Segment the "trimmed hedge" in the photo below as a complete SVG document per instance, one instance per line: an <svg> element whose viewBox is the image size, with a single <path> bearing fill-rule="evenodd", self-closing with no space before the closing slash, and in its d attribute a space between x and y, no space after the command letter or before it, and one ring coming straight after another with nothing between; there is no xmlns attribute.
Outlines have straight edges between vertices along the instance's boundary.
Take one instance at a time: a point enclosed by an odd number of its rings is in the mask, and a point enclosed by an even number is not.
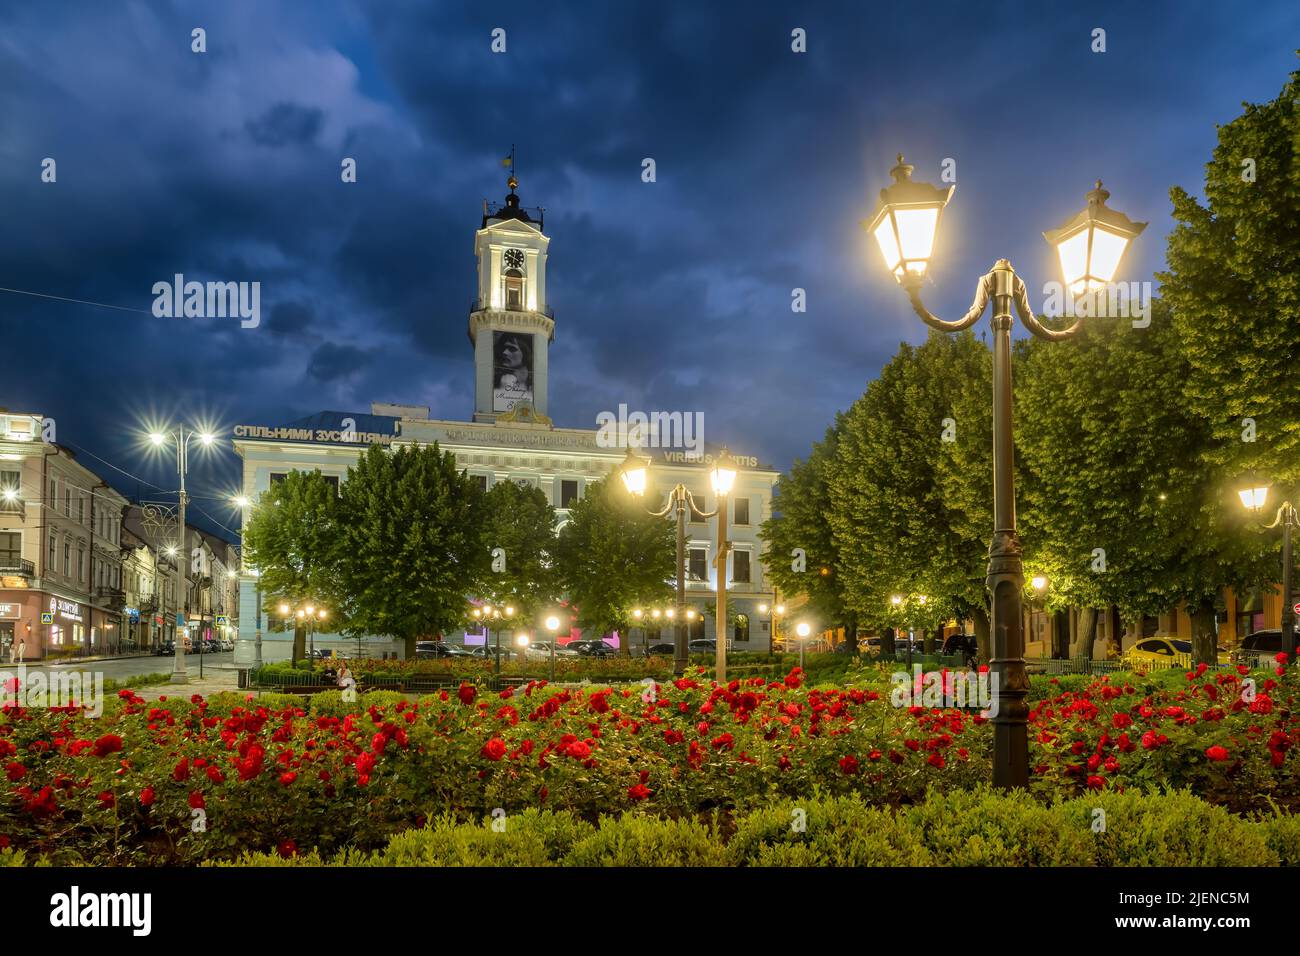
<svg viewBox="0 0 1300 956"><path fill-rule="evenodd" d="M1300 818L1276 813L1258 820L1243 819L1187 793L1107 793L1044 806L1022 791L1010 795L982 789L944 794L932 791L923 803L896 811L869 806L854 796L782 802L735 817L730 834L717 822L657 818L634 813L602 818L597 828L564 811L529 810L494 821L459 823L447 815L393 837L384 849L368 854L348 850L325 860L315 852L294 856L249 852L235 861L204 864L222 866L715 866L1255 866L1300 865Z"/></svg>

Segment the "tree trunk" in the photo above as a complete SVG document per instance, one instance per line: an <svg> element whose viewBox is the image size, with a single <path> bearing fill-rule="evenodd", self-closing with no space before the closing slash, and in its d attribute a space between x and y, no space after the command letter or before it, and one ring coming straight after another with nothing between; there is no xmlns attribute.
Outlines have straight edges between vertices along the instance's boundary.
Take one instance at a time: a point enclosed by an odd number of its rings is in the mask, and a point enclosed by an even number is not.
<svg viewBox="0 0 1300 956"><path fill-rule="evenodd" d="M414 660L416 657L416 651L417 635L413 634L408 634L404 640L404 655L407 660Z"/></svg>
<svg viewBox="0 0 1300 956"><path fill-rule="evenodd" d="M932 655L936 653L935 644L935 628L925 628L923 631L923 653L927 655Z"/></svg>
<svg viewBox="0 0 1300 956"><path fill-rule="evenodd" d="M848 642L850 654L857 655L859 652L857 620L856 616L849 616L846 621L845 628L846 641Z"/></svg>
<svg viewBox="0 0 1300 956"><path fill-rule="evenodd" d="M1108 634L1109 654L1117 658L1121 656L1123 651L1122 644L1122 620L1118 608L1113 605L1108 610L1109 615L1107 632Z"/></svg>
<svg viewBox="0 0 1300 956"><path fill-rule="evenodd" d="M972 617L974 625L977 647L977 664L988 664L991 657L990 628L989 618L987 609L983 607L977 607L972 610Z"/></svg>
<svg viewBox="0 0 1300 956"><path fill-rule="evenodd" d="M295 664L306 656L305 633L305 625L295 624L292 652L292 659L291 663Z"/></svg>
<svg viewBox="0 0 1300 956"><path fill-rule="evenodd" d="M1055 659L1068 659L1070 655L1069 624L1068 612L1064 610L1060 610L1053 613L1052 618L1052 652L1051 656Z"/></svg>
<svg viewBox="0 0 1300 956"><path fill-rule="evenodd" d="M1215 623L1215 612L1212 602L1207 599L1201 601L1192 615L1192 627L1193 663L1212 665L1217 664L1217 655Z"/></svg>
<svg viewBox="0 0 1300 956"><path fill-rule="evenodd" d="M1081 609L1075 635L1075 640L1070 649L1070 658L1081 658L1091 661L1093 657L1093 651L1095 643L1097 616L1097 609L1090 607Z"/></svg>
<svg viewBox="0 0 1300 956"><path fill-rule="evenodd" d="M880 653L881 659L892 662L895 657L895 629L891 627L887 627L882 631Z"/></svg>

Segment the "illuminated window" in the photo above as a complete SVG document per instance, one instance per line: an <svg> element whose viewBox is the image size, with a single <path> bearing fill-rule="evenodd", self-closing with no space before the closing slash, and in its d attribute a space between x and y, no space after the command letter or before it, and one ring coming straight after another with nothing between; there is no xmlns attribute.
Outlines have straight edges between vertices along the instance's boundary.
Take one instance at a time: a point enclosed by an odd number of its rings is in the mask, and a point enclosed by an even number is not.
<svg viewBox="0 0 1300 956"><path fill-rule="evenodd" d="M707 565L707 550L703 548L690 548L688 554L688 576L691 581L706 581L708 576Z"/></svg>

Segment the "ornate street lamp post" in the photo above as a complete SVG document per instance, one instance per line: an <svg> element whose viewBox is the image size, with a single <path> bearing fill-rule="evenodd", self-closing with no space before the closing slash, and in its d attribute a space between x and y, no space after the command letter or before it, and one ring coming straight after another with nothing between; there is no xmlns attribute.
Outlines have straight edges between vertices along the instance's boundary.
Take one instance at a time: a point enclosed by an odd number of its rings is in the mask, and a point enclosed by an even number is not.
<svg viewBox="0 0 1300 956"><path fill-rule="evenodd" d="M666 505L661 510L649 512L656 517L664 517L675 511L677 526L676 582L676 607L669 615L675 623L675 650L674 673L680 677L687 664L687 613L685 605L685 530L688 506L704 518L718 516L718 551L714 561L717 571L717 598L715 670L718 682L725 680L726 640L726 592L727 560L730 544L726 535L727 501L738 473L738 466L724 447L709 471L710 481L719 505L716 511L705 511L696 505L694 497L684 484L677 483L669 493ZM634 448L629 446L627 456L618 470L628 492L638 497L645 496L650 459L637 454Z"/></svg>
<svg viewBox="0 0 1300 956"><path fill-rule="evenodd" d="M997 681L998 709L994 719L994 785L1004 789L1028 786L1027 706L1028 678L1025 667L1022 609L1023 571L1015 514L1013 468L1011 352L1012 306L1030 333L1057 342L1077 333L1079 320L1065 330L1051 330L1039 321L1030 305L1026 286L1005 257L996 261L991 271L980 278L971 308L961 319L947 323L927 311L919 294L932 255L941 214L955 189L911 181L913 169L900 154L891 174L895 182L881 190L877 211L866 227L877 241L887 266L906 293L915 312L929 327L953 333L973 326L993 303L993 454L994 522L986 582L990 597L991 669ZM1099 182L1087 195L1087 207L1057 230L1043 235L1056 247L1066 287L1075 295L1105 294L1105 286L1113 279L1128 243L1146 227L1105 206L1108 195Z"/></svg>
<svg viewBox="0 0 1300 956"><path fill-rule="evenodd" d="M1286 655L1289 663L1296 655L1295 634L1295 603L1292 590L1293 578L1292 528L1298 524L1297 509L1290 501L1284 501L1280 506L1272 523L1265 527L1270 529L1281 525L1283 530L1282 563L1281 649ZM1266 484L1238 490L1238 494L1244 506L1249 510L1258 514L1265 507L1270 489Z"/></svg>

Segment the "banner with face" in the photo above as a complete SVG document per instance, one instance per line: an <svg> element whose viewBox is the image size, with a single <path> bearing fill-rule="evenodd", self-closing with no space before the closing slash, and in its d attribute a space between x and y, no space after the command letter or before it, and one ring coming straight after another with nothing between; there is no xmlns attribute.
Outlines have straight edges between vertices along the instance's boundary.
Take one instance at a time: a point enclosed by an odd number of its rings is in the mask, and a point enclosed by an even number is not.
<svg viewBox="0 0 1300 956"><path fill-rule="evenodd" d="M530 334L502 331L493 331L494 370L493 375L493 410L497 412L511 411L520 401L532 405L534 398L533 342Z"/></svg>

